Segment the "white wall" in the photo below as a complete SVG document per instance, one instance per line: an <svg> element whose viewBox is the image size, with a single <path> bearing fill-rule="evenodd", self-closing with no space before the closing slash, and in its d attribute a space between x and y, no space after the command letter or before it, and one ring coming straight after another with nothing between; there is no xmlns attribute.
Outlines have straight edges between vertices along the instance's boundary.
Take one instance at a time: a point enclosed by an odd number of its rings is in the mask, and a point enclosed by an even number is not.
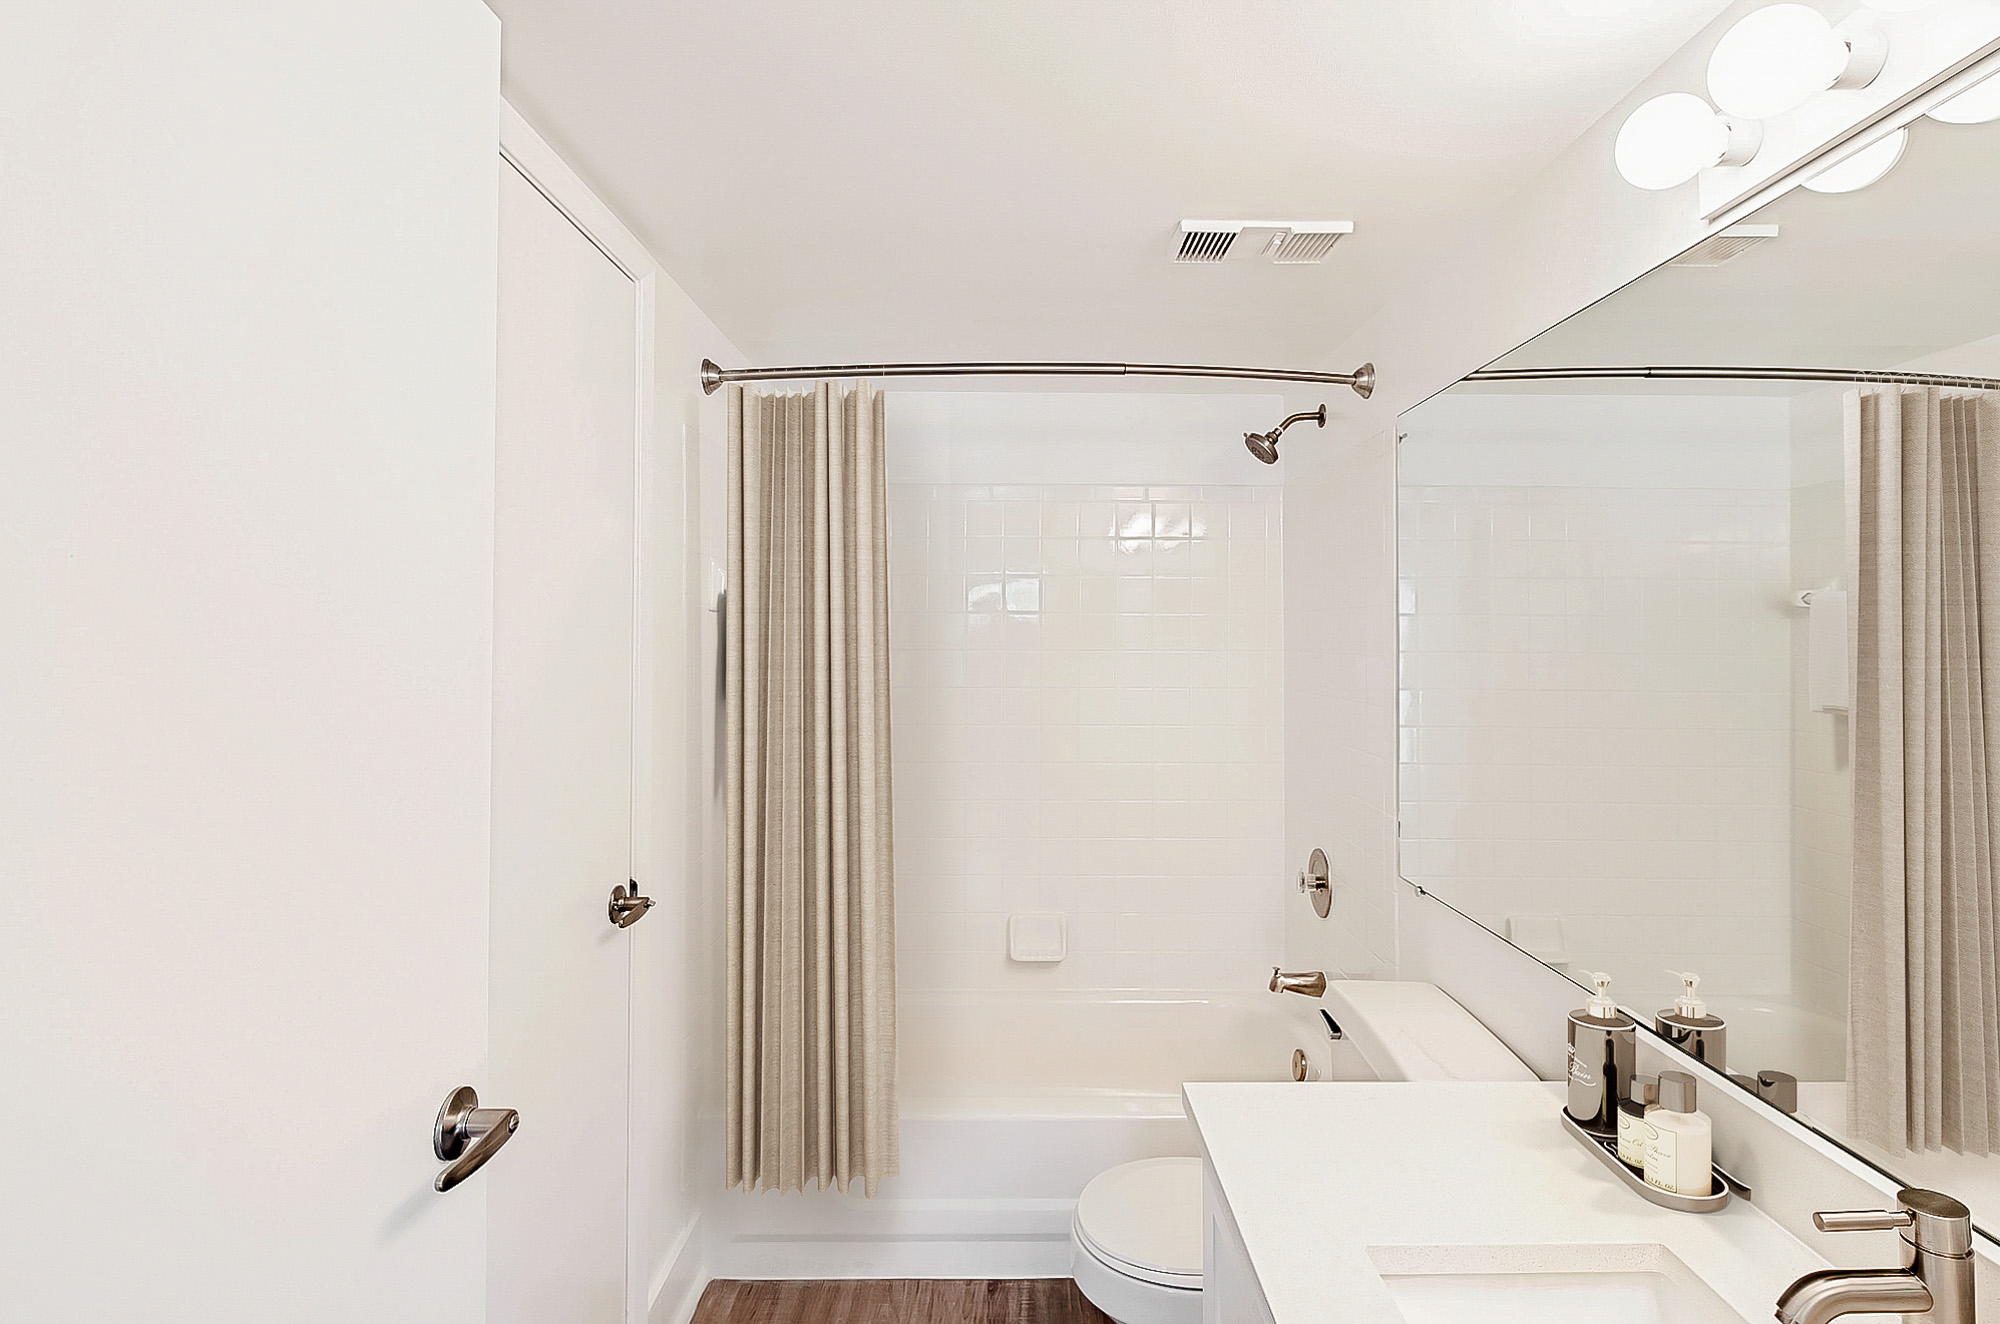
<svg viewBox="0 0 2000 1324"><path fill-rule="evenodd" d="M1676 986L1667 969L1695 970L1706 993L1790 994L1792 923L1790 836L1791 648L1788 415L1784 398L1452 393L1405 414L1400 457L1401 810L1403 875L1502 933L1511 922L1561 924L1536 954L1611 973L1620 997L1643 1006L1664 1005Z"/></svg>
<svg viewBox="0 0 2000 1324"><path fill-rule="evenodd" d="M1408 273L1378 313L1320 362L1329 370L1372 359L1381 371L1380 387L1369 401L1330 392L1327 434L1293 449L1287 460L1286 601L1286 858L1292 868L1317 844L1334 857L1340 881L1334 920L1322 923L1288 908L1288 964L1348 968L1399 955L1379 919L1410 897L1396 882L1396 730L1393 437L1398 414L1683 249L1704 234L1694 186L1653 193L1630 188L1614 171L1611 148L1618 127L1632 108L1658 91L1701 87L1708 52L1721 32L1758 2L1735 4L1509 201L1443 240L1424 270ZM1478 959L1440 972L1446 989L1497 977L1505 965L1532 959L1495 944ZM1560 1013L1546 1027L1559 1052L1563 1030ZM1288 395L1291 408L1310 407L1321 396ZM1422 936L1406 924L1404 943Z"/></svg>
<svg viewBox="0 0 2000 1324"><path fill-rule="evenodd" d="M706 514L721 477L708 458L720 454L726 425L724 396L703 396L696 375L702 358L740 363L742 355L675 283L661 274L654 290L655 450L642 477L642 572L653 587L644 605L652 736L650 785L639 808L644 888L657 902L655 911L635 927L635 1160L645 1192L643 1225L634 1233L646 1266L649 1324L677 1324L691 1316L696 1295L707 1282L699 1215L716 1192L703 1188L702 1118L719 1106L721 1087L722 900L720 843L721 775L716 742L720 614L709 610L703 592L707 556L721 560L721 542Z"/></svg>

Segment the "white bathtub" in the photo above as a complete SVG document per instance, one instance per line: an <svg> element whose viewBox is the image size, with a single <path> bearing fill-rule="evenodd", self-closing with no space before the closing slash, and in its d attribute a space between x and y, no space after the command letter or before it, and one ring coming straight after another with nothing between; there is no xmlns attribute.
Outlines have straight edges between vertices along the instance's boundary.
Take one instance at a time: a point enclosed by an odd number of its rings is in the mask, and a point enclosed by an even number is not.
<svg viewBox="0 0 2000 1324"><path fill-rule="evenodd" d="M1198 1152L1178 1091L1186 1080L1290 1080L1293 1050L1304 1047L1325 1079L1368 1079L1371 1074L1350 1046L1330 1044L1317 1016L1318 1000L1259 992L1252 994L973 993L904 995L899 1014L901 1169L875 1201L828 1191L789 1196L731 1194L711 1208L704 1235L711 1275L750 1278L1067 1276L1071 1209L1084 1184L1105 1168L1136 1159ZM722 1128L715 1118L703 1146L719 1189Z"/></svg>
<svg viewBox="0 0 2000 1324"><path fill-rule="evenodd" d="M1293 1052L1303 1047L1323 1075L1335 1071L1332 1047L1319 1021L1316 1000L1260 992L1161 994L996 993L928 994L906 1000L899 1019L900 1098L903 1117L1181 1117L1180 1086L1189 1081L1290 1080ZM1353 1076L1359 1063L1343 1061L1343 1075Z"/></svg>

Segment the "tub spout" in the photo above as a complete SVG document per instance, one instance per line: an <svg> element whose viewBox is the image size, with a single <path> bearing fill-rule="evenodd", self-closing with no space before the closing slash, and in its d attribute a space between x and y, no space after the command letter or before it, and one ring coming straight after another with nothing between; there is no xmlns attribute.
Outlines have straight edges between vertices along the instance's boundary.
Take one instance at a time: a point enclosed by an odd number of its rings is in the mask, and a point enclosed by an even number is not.
<svg viewBox="0 0 2000 1324"><path fill-rule="evenodd" d="M1324 972L1282 972L1274 966L1269 988L1273 993L1290 992L1313 997L1323 997L1326 989L1327 979Z"/></svg>

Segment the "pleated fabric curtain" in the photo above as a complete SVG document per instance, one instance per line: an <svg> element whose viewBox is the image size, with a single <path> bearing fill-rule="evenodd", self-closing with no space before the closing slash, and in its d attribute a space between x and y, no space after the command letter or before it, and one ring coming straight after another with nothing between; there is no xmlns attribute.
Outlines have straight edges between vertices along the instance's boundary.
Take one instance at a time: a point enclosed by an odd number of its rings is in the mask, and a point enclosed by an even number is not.
<svg viewBox="0 0 2000 1324"><path fill-rule="evenodd" d="M887 527L883 396L866 385L844 393L822 383L811 394L759 394L731 385L728 397L728 548L725 682L727 763L727 1184L760 1191L862 1183L869 1197L898 1166L894 897L891 795Z"/></svg>
<svg viewBox="0 0 2000 1324"><path fill-rule="evenodd" d="M1988 1154L2000 1147L2000 947L1996 940L1996 901L2000 901L2000 467L2000 413L1991 397L1948 396L1936 390L1851 391L1845 399L1850 575L1854 603L1853 692L1854 855L1848 1088L1850 1121L1860 1138L1894 1148Z"/></svg>

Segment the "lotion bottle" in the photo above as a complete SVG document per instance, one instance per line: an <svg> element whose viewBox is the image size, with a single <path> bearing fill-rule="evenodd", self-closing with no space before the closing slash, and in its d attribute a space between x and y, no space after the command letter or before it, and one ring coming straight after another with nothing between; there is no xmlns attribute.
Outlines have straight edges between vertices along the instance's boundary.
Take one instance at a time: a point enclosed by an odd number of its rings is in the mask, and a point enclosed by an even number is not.
<svg viewBox="0 0 2000 1324"><path fill-rule="evenodd" d="M1644 1177L1648 1184L1679 1195L1706 1196L1712 1193L1712 1127L1710 1119L1696 1108L1696 1081L1690 1073L1664 1070L1659 1077L1657 1104L1645 1112L1643 1124L1645 1133Z"/></svg>
<svg viewBox="0 0 2000 1324"><path fill-rule="evenodd" d="M1644 1113L1658 1101L1658 1076L1637 1074L1631 1078L1629 1096L1618 1103L1617 1154L1620 1160L1637 1172L1644 1173L1646 1125Z"/></svg>
<svg viewBox="0 0 2000 1324"><path fill-rule="evenodd" d="M1625 1097L1633 1069L1636 1049L1636 1026L1609 995L1610 975L1599 973L1590 976L1596 990L1583 1007L1572 1011L1568 1017L1567 1096L1566 1111L1575 1122L1598 1135L1616 1135L1619 1101Z"/></svg>

